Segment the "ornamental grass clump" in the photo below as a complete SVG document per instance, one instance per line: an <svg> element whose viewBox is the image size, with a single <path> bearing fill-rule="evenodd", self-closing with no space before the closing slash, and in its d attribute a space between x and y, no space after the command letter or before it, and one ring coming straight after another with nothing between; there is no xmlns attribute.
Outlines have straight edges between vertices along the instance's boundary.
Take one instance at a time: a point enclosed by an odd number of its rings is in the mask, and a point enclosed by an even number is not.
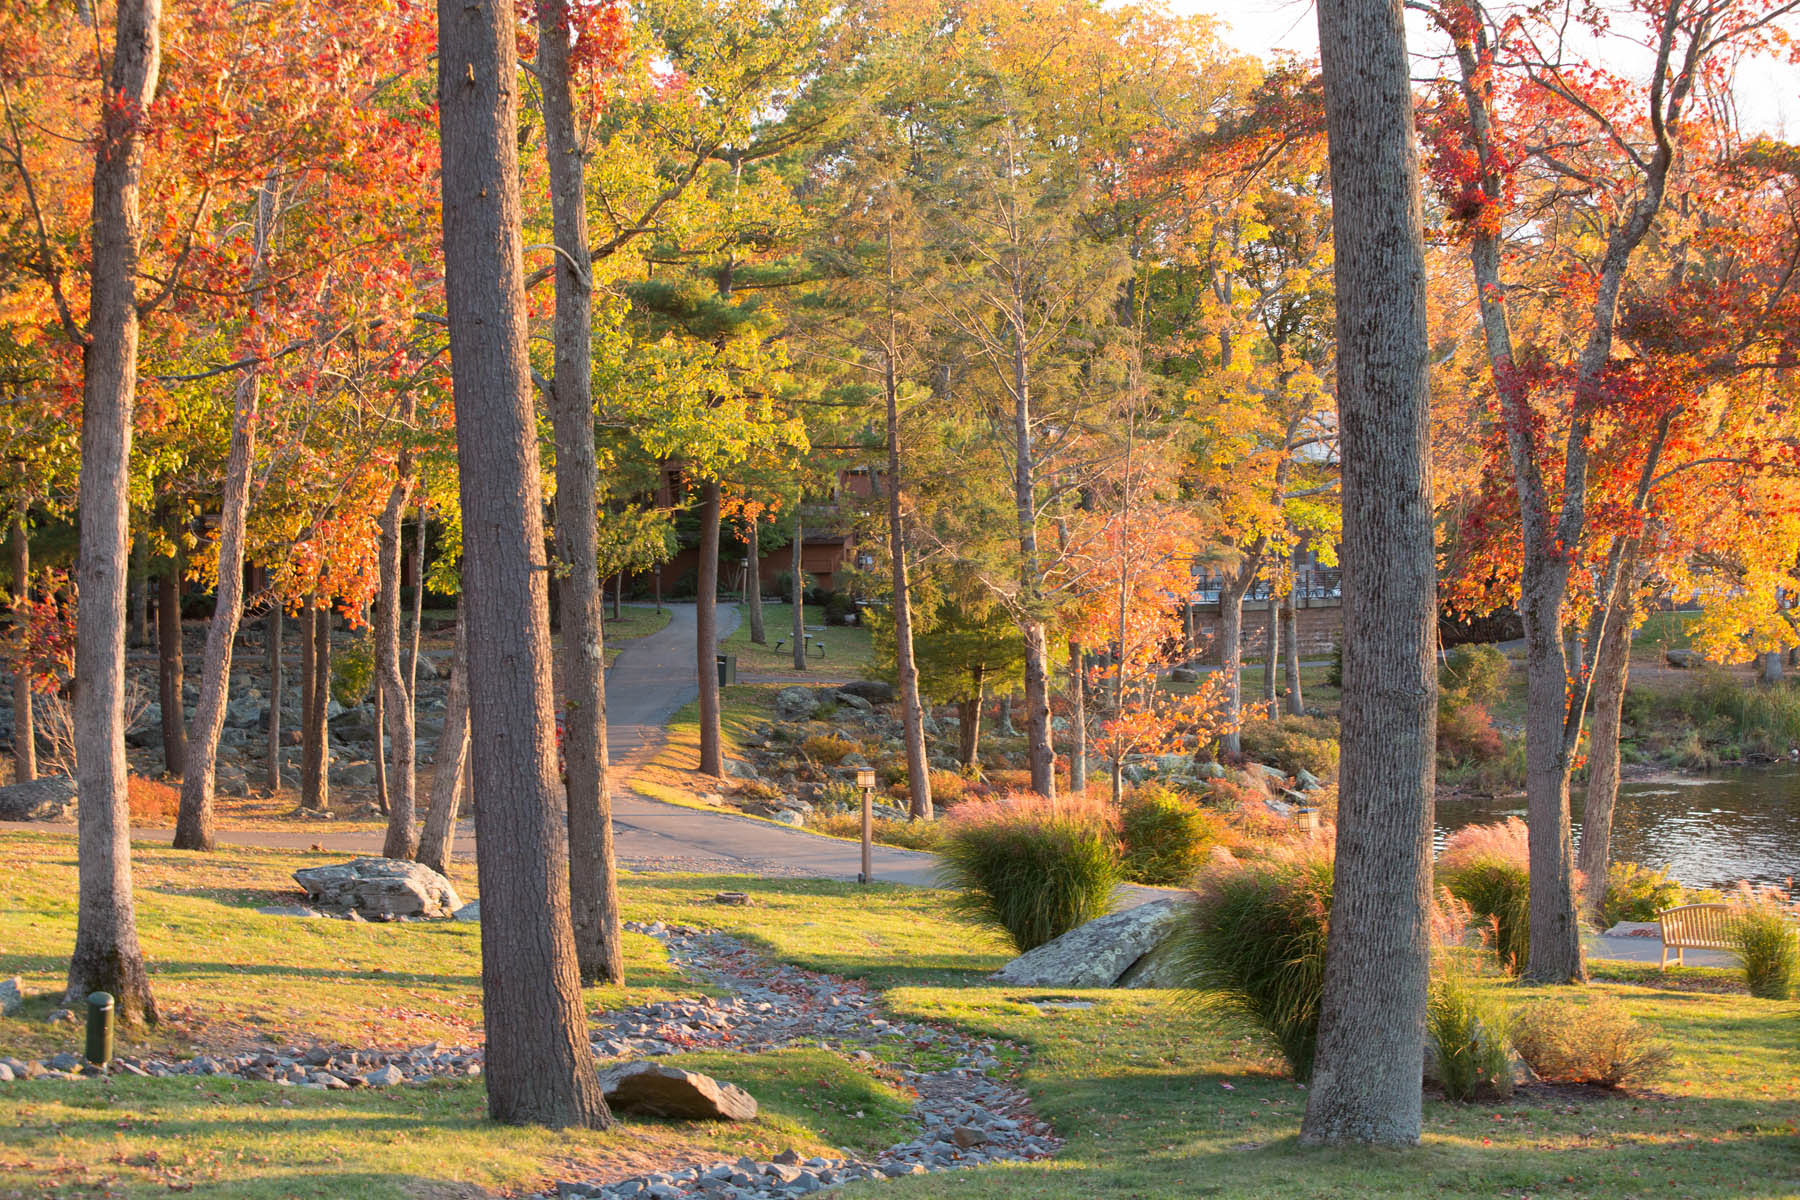
<svg viewBox="0 0 1800 1200"><path fill-rule="evenodd" d="M1743 972L1751 995L1763 999L1786 1000L1792 993L1795 981L1800 975L1800 944L1796 938L1796 916L1789 894L1772 887L1757 889L1741 883L1730 899L1732 911L1726 927L1726 937Z"/></svg>
<svg viewBox="0 0 1800 1200"><path fill-rule="evenodd" d="M1135 788L1120 807L1120 823L1126 876L1133 881L1150 885L1177 886L1189 884L1214 851L1228 840L1224 818L1159 784L1145 783Z"/></svg>
<svg viewBox="0 0 1800 1200"><path fill-rule="evenodd" d="M1502 822L1465 827L1450 838L1437 863L1437 883L1468 908L1486 935L1503 968L1515 975L1525 967L1529 952L1529 900L1528 833L1525 824L1515 817Z"/></svg>
<svg viewBox="0 0 1800 1200"><path fill-rule="evenodd" d="M1334 865L1326 842L1309 842L1285 847L1269 857L1243 864L1215 863L1201 874L1193 900L1173 933L1172 955L1180 985L1202 1003L1217 1005L1245 1017L1271 1034L1297 1080L1309 1080L1316 1048Z"/></svg>
<svg viewBox="0 0 1800 1200"><path fill-rule="evenodd" d="M1507 1011L1480 990L1473 976L1464 966L1445 954L1429 988L1427 1008L1427 1038L1436 1066L1436 1077L1447 1098L1461 1103L1484 1096L1509 1097L1512 1090L1512 1070L1508 1045Z"/></svg>
<svg viewBox="0 0 1800 1200"><path fill-rule="evenodd" d="M967 918L1003 931L1022 954L1106 913L1112 908L1114 892L1123 877L1116 825L1105 805L1077 799L1052 801L1028 792L995 801L969 801L954 808L942 821L942 839L938 848L940 881L956 893L952 906Z"/></svg>

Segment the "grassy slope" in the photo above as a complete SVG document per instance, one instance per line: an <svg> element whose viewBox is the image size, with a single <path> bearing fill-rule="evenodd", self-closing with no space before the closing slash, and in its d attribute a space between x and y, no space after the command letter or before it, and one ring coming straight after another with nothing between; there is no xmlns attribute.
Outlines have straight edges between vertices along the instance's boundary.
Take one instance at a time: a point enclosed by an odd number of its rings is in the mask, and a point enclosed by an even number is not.
<svg viewBox="0 0 1800 1200"><path fill-rule="evenodd" d="M750 641L748 605L737 605L741 624L722 644L722 652L739 656L739 672L794 673L791 641L792 605L765 603L763 607L767 645L758 645ZM861 626L826 626L822 606L805 605L804 622L808 629L808 638L822 638L826 649L821 657L815 650L808 655L808 670L839 679L861 675L871 656L870 630ZM774 649L778 639L785 643L779 652Z"/></svg>
<svg viewBox="0 0 1800 1200"><path fill-rule="evenodd" d="M1800 1005L1601 982L1676 1044L1676 1067L1657 1091L1601 1100L1538 1091L1507 1105L1427 1104L1425 1144L1407 1152L1320 1151L1296 1144L1304 1098L1259 1035L1157 993L1083 993L1094 1009L1046 1012L1027 1002L1051 992L987 987L982 975L1004 959L995 938L951 921L936 893L813 881L627 876L627 915L721 926L803 966L869 979L897 1011L1012 1039L1030 1048L1021 1080L1069 1143L1057 1160L881 1185L880 1195L936 1197L1690 1196L1773 1197L1800 1194L1795 1119L1800 1093ZM107 1177L128 1194L162 1194L171 1178L212 1196L453 1196L447 1181L517 1189L561 1176L642 1169L654 1157L708 1158L796 1145L874 1145L892 1132L898 1100L832 1054L799 1051L753 1058L699 1055L693 1061L752 1087L770 1115L737 1131L636 1122L621 1134L549 1134L484 1126L478 1081L369 1093L312 1093L229 1080L10 1085L0 1089L0 1193L63 1181L69 1195L99 1195ZM284 1041L316 1028L391 1043L465 1034L478 1005L474 930L444 925L364 926L257 919L244 908L268 898L285 870L309 856L230 852L207 859L144 851L142 921L160 995L178 1025L158 1039L268 1031ZM64 843L14 835L0 840L0 865L14 882L0 911L0 973L25 973L28 993L52 989L69 939L71 875ZM73 1047L75 1030L45 1031L39 994L24 1019L0 1020L0 1048ZM630 941L633 999L655 998L676 987L645 939ZM725 886L752 893L747 908L720 908L706 899ZM616 1003L616 994L594 991L591 1004ZM280 963L246 973L229 963ZM1509 1000L1538 993L1505 986Z"/></svg>

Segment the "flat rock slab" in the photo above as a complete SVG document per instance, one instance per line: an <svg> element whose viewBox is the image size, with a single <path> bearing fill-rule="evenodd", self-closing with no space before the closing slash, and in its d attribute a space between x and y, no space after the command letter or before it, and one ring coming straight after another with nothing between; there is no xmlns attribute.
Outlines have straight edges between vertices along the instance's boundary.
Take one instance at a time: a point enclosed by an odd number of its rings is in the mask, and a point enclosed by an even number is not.
<svg viewBox="0 0 1800 1200"><path fill-rule="evenodd" d="M0 821L71 821L75 819L77 794L75 782L65 776L48 776L0 788Z"/></svg>
<svg viewBox="0 0 1800 1200"><path fill-rule="evenodd" d="M1175 899L1158 899L1089 922L1011 961L994 976L996 982L1017 986L1083 988L1104 988L1118 986L1166 986L1162 971L1133 971L1139 962L1155 952L1172 931L1180 916L1182 902Z"/></svg>
<svg viewBox="0 0 1800 1200"><path fill-rule="evenodd" d="M0 1016L9 1016L19 1010L23 1003L22 981L19 975L0 980Z"/></svg>
<svg viewBox="0 0 1800 1200"><path fill-rule="evenodd" d="M722 1120L745 1121L755 1119L758 1109L756 1100L742 1089L708 1076L653 1062L641 1061L626 1063L601 1072L600 1080L608 1105L615 1111L688 1120Z"/></svg>
<svg viewBox="0 0 1800 1200"><path fill-rule="evenodd" d="M348 863L301 869L292 874L312 903L326 909L385 917L449 917L463 905L449 881L437 872L416 862L366 856Z"/></svg>

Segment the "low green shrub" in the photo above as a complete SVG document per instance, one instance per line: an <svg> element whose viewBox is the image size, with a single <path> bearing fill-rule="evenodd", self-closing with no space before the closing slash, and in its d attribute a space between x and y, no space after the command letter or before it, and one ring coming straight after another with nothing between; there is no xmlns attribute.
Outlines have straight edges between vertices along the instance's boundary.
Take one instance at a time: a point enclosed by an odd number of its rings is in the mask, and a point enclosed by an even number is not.
<svg viewBox="0 0 1800 1200"><path fill-rule="evenodd" d="M348 646L335 652L332 660L330 689L332 698L345 708L356 707L369 699L374 681L376 667L373 637L359 637Z"/></svg>
<svg viewBox="0 0 1800 1200"><path fill-rule="evenodd" d="M1283 716L1277 718L1247 722L1240 731L1240 743L1243 754L1251 760L1273 766L1290 775L1305 770L1323 780L1335 777L1339 758L1338 728L1336 722L1326 718Z"/></svg>
<svg viewBox="0 0 1800 1200"><path fill-rule="evenodd" d="M1727 938L1744 976L1751 995L1765 999L1786 1000L1792 993L1795 981L1800 975L1800 945L1797 941L1795 913L1788 895L1775 888L1755 889L1741 885L1731 898L1733 909L1727 925Z"/></svg>
<svg viewBox="0 0 1800 1200"><path fill-rule="evenodd" d="M1179 886L1189 883L1208 860L1212 850L1226 839L1223 819L1159 784L1145 783L1133 789L1120 808L1120 825L1125 875L1133 881L1150 885Z"/></svg>
<svg viewBox="0 0 1800 1200"><path fill-rule="evenodd" d="M1607 873L1607 884L1602 904L1601 919L1606 928L1622 922L1646 922L1655 920L1657 912L1683 904L1684 890L1681 884L1662 871L1628 861L1611 863Z"/></svg>
<svg viewBox="0 0 1800 1200"><path fill-rule="evenodd" d="M825 766L835 766L859 748L856 743L832 734L809 735L802 744L803 752L813 760Z"/></svg>
<svg viewBox="0 0 1800 1200"><path fill-rule="evenodd" d="M1458 695L1468 702L1483 706L1490 706L1503 700L1506 695L1510 664L1503 652L1491 644L1460 645L1449 651L1439 673L1440 688L1443 693Z"/></svg>
<svg viewBox="0 0 1800 1200"><path fill-rule="evenodd" d="M1466 969L1445 955L1429 989L1427 1009L1427 1039L1435 1060L1437 1079L1449 1100L1466 1101L1485 1095L1509 1097L1512 1089L1511 1061L1507 1045L1507 1014L1500 1005L1482 993Z"/></svg>
<svg viewBox="0 0 1800 1200"><path fill-rule="evenodd" d="M1170 948L1180 985L1202 1001L1218 1004L1251 1020L1272 1035L1297 1079L1309 1080L1316 1048L1334 864L1324 843L1309 842L1249 863L1210 865L1198 881L1194 901L1177 925Z"/></svg>
<svg viewBox="0 0 1800 1200"><path fill-rule="evenodd" d="M1538 1076L1552 1082L1593 1084L1612 1088L1651 1081L1669 1066L1673 1054L1671 1046L1655 1040L1650 1031L1628 1014L1616 999L1602 993L1584 999L1557 997L1535 1001L1514 1012L1511 1037L1516 1050Z"/></svg>
<svg viewBox="0 0 1800 1200"><path fill-rule="evenodd" d="M1525 824L1515 817L1500 823L1464 827L1450 838L1437 864L1437 883L1465 906L1490 943L1502 967L1515 975L1525 966L1529 951L1529 903L1528 836Z"/></svg>
<svg viewBox="0 0 1800 1200"><path fill-rule="evenodd" d="M951 904L967 918L1004 931L1020 952L1026 952L1110 911L1114 892L1123 877L1116 828L1105 806L1078 801L1053 802L1029 792L997 801L971 801L953 808L941 823L940 880L956 893Z"/></svg>
<svg viewBox="0 0 1800 1200"><path fill-rule="evenodd" d="M899 820L877 817L871 821L872 840L880 844L916 850L929 851L937 849L942 840L942 827L938 822L919 820ZM860 811L838 811L816 815L808 820L808 827L831 836L860 839Z"/></svg>

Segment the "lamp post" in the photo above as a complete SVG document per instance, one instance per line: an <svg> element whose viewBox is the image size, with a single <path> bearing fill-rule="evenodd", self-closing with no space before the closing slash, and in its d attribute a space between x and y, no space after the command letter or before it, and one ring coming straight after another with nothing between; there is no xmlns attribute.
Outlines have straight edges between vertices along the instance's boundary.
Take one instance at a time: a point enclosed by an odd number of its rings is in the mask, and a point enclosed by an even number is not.
<svg viewBox="0 0 1800 1200"><path fill-rule="evenodd" d="M872 881L872 796L875 785L875 770L871 767L857 768L856 782L861 794L861 872L858 878L859 883L866 884Z"/></svg>

